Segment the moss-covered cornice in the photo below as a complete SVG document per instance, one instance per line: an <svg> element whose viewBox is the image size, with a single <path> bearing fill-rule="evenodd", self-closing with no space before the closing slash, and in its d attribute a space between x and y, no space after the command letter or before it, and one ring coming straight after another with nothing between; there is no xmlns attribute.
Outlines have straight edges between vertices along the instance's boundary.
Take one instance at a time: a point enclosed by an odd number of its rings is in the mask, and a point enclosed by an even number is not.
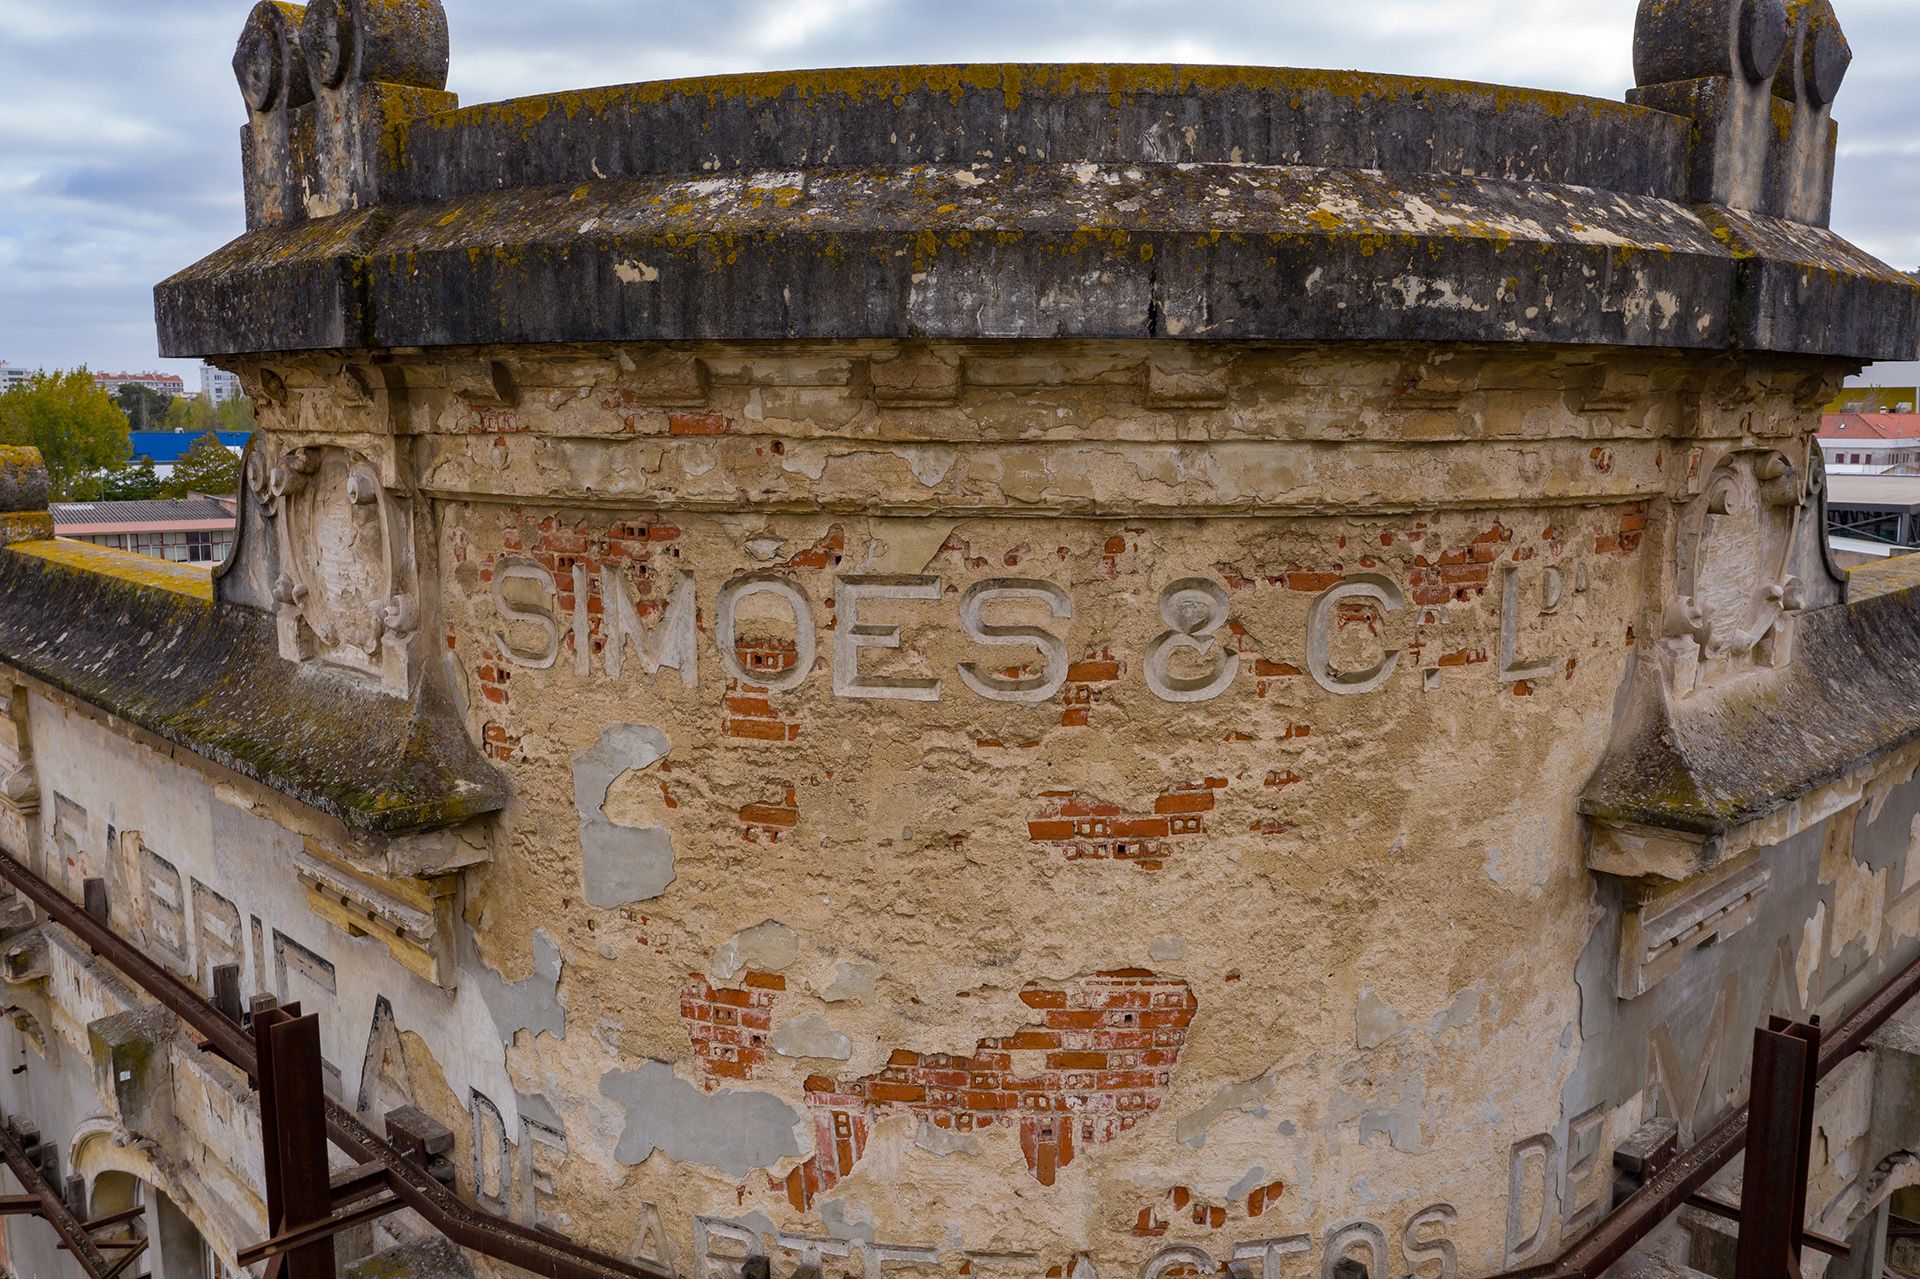
<svg viewBox="0 0 1920 1279"><path fill-rule="evenodd" d="M371 835L400 835L442 827L496 811L507 801L505 782L476 752L450 706L430 688L409 699L393 698L346 674L280 659L273 619L249 608L214 603L205 573L102 548L50 541L27 543L0 552L0 663Z"/></svg>

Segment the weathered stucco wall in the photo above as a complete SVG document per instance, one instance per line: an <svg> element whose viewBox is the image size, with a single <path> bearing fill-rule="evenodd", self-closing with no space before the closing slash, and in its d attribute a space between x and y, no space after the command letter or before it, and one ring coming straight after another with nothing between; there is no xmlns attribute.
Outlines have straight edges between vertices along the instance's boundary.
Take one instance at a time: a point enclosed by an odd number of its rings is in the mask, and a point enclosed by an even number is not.
<svg viewBox="0 0 1920 1279"><path fill-rule="evenodd" d="M1613 1207L1617 1153L1670 1128L1684 1146L1742 1101L1752 1027L1770 1015L1839 1017L1920 953L1920 597L1841 578L1825 555L1816 416L1860 359L1912 353L1920 290L1827 229L1835 94L1850 55L1824 3L1645 5L1630 106L1464 84L1238 68L897 69L652 84L459 110L446 93L446 22L432 0L256 7L235 60L247 104L248 233L158 289L163 343L235 368L258 405L235 554L211 585L54 544L26 484L0 492L0 841L71 897L101 879L112 924L191 982L236 963L243 991L321 1010L330 1090L370 1125L407 1103L449 1127L459 1192L476 1205L688 1279L837 1274L1270 1279L1487 1275L1550 1259ZM0 1105L34 1111L86 1170L125 1147L224 1256L261 1230L241 1083L17 902L0 929L46 963L3 972L20 1076L0 1077ZM1821 1230L1866 1238L1920 1161L1912 1122L1876 1098L1908 1094L1914 1032L1899 1022L1825 1083L1811 1208ZM1646 1248L1719 1274L1725 1232L1690 1214ZM342 1246L354 1256L414 1231L403 1215Z"/></svg>

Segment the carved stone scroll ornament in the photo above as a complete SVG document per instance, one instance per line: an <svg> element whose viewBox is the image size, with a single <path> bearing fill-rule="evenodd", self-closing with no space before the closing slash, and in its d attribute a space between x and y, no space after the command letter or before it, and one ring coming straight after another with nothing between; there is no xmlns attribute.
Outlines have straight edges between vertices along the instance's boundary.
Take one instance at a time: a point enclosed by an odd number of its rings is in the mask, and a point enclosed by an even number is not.
<svg viewBox="0 0 1920 1279"><path fill-rule="evenodd" d="M383 484L374 462L348 449L326 446L299 448L274 456L260 449L250 453L247 480L276 529L280 571L271 589L278 608L281 654L290 660L320 660L377 675L396 693L407 690L407 649L419 626L419 605L413 582L406 511Z"/></svg>
<svg viewBox="0 0 1920 1279"><path fill-rule="evenodd" d="M1802 471L1784 454L1775 450L1741 450L1728 454L1711 473L1701 494L1682 511L1676 532L1673 594L1667 608L1661 654L1670 693L1678 698L1746 671L1784 666L1791 658L1794 623L1805 602L1804 583L1791 572L1794 545L1806 506Z"/></svg>

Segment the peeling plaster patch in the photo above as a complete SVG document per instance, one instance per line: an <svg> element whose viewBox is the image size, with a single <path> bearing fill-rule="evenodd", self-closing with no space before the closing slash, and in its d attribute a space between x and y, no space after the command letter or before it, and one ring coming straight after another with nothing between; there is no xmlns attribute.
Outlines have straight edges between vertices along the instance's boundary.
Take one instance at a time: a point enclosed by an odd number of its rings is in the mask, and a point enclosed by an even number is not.
<svg viewBox="0 0 1920 1279"><path fill-rule="evenodd" d="M848 960L840 963L836 969L834 980L821 994L821 998L828 1003L856 1000L864 1001L872 999L879 971L879 965L863 960Z"/></svg>
<svg viewBox="0 0 1920 1279"><path fill-rule="evenodd" d="M919 574L925 571L949 539L955 526L954 522L920 519L873 518L869 522L873 536L863 568L866 572Z"/></svg>
<svg viewBox="0 0 1920 1279"><path fill-rule="evenodd" d="M940 1128L923 1119L919 1125L915 1140L915 1146L942 1157L957 1153L978 1154L982 1146L974 1133L964 1133Z"/></svg>
<svg viewBox="0 0 1920 1279"><path fill-rule="evenodd" d="M1825 930L1826 902L1820 902L1803 926L1801 944L1796 955L1795 972L1801 1007L1809 1007L1813 976L1820 966L1820 945Z"/></svg>
<svg viewBox="0 0 1920 1279"><path fill-rule="evenodd" d="M634 1071L609 1071L601 1077L600 1091L626 1108L626 1123L613 1154L617 1161L628 1166L642 1164L658 1148L677 1161L715 1168L732 1177L742 1177L754 1170L773 1166L782 1158L803 1154L797 1127L808 1122L805 1115L768 1093L727 1089L711 1094L678 1077L669 1063L649 1059Z"/></svg>
<svg viewBox="0 0 1920 1279"><path fill-rule="evenodd" d="M658 269L636 259L615 263L614 270L617 278L627 284L653 283L659 281L660 273Z"/></svg>
<svg viewBox="0 0 1920 1279"><path fill-rule="evenodd" d="M779 921L769 920L743 931L714 951L709 961L709 976L715 981L730 981L743 970L751 968L764 972L780 972L791 966L798 957L798 942L794 933Z"/></svg>
<svg viewBox="0 0 1920 1279"><path fill-rule="evenodd" d="M517 1106L520 1117L543 1125L555 1132L564 1134L566 1128L562 1117L544 1094L531 1094L521 1093L516 1089Z"/></svg>
<svg viewBox="0 0 1920 1279"><path fill-rule="evenodd" d="M544 930L537 930L533 939L534 965L528 978L511 983L482 961L461 965L462 979L473 983L486 1006L504 1045L511 1045L518 1031L525 1030L535 1037L543 1031L564 1039L566 1010L557 993L563 965L560 948Z"/></svg>
<svg viewBox="0 0 1920 1279"><path fill-rule="evenodd" d="M775 1051L783 1056L845 1060L851 1058L851 1042L848 1035L833 1029L820 1014L808 1014L783 1024L772 1033L771 1042Z"/></svg>
<svg viewBox="0 0 1920 1279"><path fill-rule="evenodd" d="M1830 930L1829 944L1830 958L1840 958L1849 944L1864 941L1867 954L1876 954L1880 947L1886 884L1891 875L1885 870L1878 872L1846 855L1843 863L1835 869L1833 926Z"/></svg>
<svg viewBox="0 0 1920 1279"><path fill-rule="evenodd" d="M1362 988L1358 997L1355 1016L1357 1046L1363 1050L1374 1048L1406 1030L1407 1022L1402 1015L1377 996L1371 988Z"/></svg>
<svg viewBox="0 0 1920 1279"><path fill-rule="evenodd" d="M669 753L669 740L658 728L622 723L608 728L596 744L574 760L574 790L582 852L582 878L588 902L596 908L613 908L659 896L675 880L675 856L669 832L663 826L631 827L617 825L606 817L603 809L613 782L626 772L648 768Z"/></svg>
<svg viewBox="0 0 1920 1279"><path fill-rule="evenodd" d="M957 452L951 448L928 447L902 448L900 452L917 480L924 486L929 488L936 487L951 470L957 458Z"/></svg>
<svg viewBox="0 0 1920 1279"><path fill-rule="evenodd" d="M1153 940L1149 946L1149 957L1158 962L1176 961L1183 957L1187 948L1186 939L1178 937L1161 937Z"/></svg>
<svg viewBox="0 0 1920 1279"><path fill-rule="evenodd" d="M1270 1074L1255 1079L1226 1086L1218 1090L1206 1104L1180 1117L1176 1125L1176 1138L1182 1145L1197 1148L1204 1144L1207 1129L1222 1116L1237 1110L1248 1110L1258 1115L1265 1112L1261 1104L1273 1091L1276 1083Z"/></svg>

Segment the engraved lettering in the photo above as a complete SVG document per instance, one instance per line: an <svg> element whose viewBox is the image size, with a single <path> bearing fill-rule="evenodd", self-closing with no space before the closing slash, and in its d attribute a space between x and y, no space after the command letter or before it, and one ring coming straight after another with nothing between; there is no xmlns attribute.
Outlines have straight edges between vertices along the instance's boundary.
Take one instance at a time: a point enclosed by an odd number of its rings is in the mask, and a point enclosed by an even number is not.
<svg viewBox="0 0 1920 1279"><path fill-rule="evenodd" d="M697 679L696 603L693 574L683 571L676 576L665 613L657 627L649 627L640 617L627 588L627 578L616 566L604 565L600 576L605 634L604 663L608 677L617 678L622 671L624 651L630 643L645 674L653 675L663 668L678 670L684 687L693 688Z"/></svg>
<svg viewBox="0 0 1920 1279"><path fill-rule="evenodd" d="M938 576L843 576L836 582L833 684L835 694L851 698L928 701L938 700L942 683L937 679L902 675L864 676L858 671L861 649L900 649L902 628L895 624L862 622L858 611L863 600L938 600L942 588Z"/></svg>
<svg viewBox="0 0 1920 1279"><path fill-rule="evenodd" d="M722 588L717 603L715 629L721 664L730 676L742 682L777 691L797 690L811 672L818 646L811 608L803 592L791 581L773 575L754 574L735 578ZM785 602L793 617L795 658L792 668L782 672L748 670L740 660L737 649L737 620L740 603L762 593Z"/></svg>
<svg viewBox="0 0 1920 1279"><path fill-rule="evenodd" d="M1519 611L1519 571L1516 565L1502 565L1501 575L1500 632L1500 656L1499 679L1504 684L1541 680L1552 675L1558 664L1554 659L1524 664L1518 659Z"/></svg>
<svg viewBox="0 0 1920 1279"><path fill-rule="evenodd" d="M555 598L556 585L550 571L533 561L501 557L493 566L491 580L492 601L496 612L504 623L535 627L541 637L539 644L532 648L520 648L513 643L505 626L496 632L495 641L503 653L516 663L534 669L550 668L557 658L561 630L549 604L537 609L519 607L507 599L505 589L508 581L527 581L535 584L548 602Z"/></svg>
<svg viewBox="0 0 1920 1279"><path fill-rule="evenodd" d="M1450 1204L1434 1204L1413 1215L1403 1229L1401 1238L1402 1252L1412 1279L1457 1279L1459 1269L1457 1250L1445 1233L1458 1225L1458 1212Z"/></svg>
<svg viewBox="0 0 1920 1279"><path fill-rule="evenodd" d="M1160 603L1161 617L1171 629L1159 635L1148 650L1144 664L1146 680L1151 691L1162 700L1177 703L1203 702L1218 697L1231 686L1239 670L1239 654L1218 645L1217 632L1228 623L1231 608L1224 588L1205 578L1188 578L1173 583L1164 590ZM1169 668L1173 653L1188 650L1203 660L1212 654L1212 670L1196 676L1175 676Z"/></svg>
<svg viewBox="0 0 1920 1279"><path fill-rule="evenodd" d="M989 700L1031 704L1047 702L1064 686L1069 664L1065 641L1039 626L987 624L981 616L987 605L1003 600L1035 600L1046 604L1054 620L1065 620L1073 617L1073 606L1065 590L1053 583L1029 579L993 579L974 584L960 599L960 617L963 630L974 642L991 646L1034 647L1043 655L1042 673L1015 678L988 673L972 662L959 663L958 670L962 682L973 692Z"/></svg>
<svg viewBox="0 0 1920 1279"><path fill-rule="evenodd" d="M1324 690L1341 695L1359 695L1380 687L1396 670L1401 654L1400 648L1386 647L1376 664L1358 672L1334 669L1332 647L1340 606L1349 599L1371 601L1383 615L1397 612L1405 607L1405 599L1398 587L1383 575L1363 574L1345 579L1317 597L1310 612L1307 646L1308 666L1313 678Z"/></svg>

